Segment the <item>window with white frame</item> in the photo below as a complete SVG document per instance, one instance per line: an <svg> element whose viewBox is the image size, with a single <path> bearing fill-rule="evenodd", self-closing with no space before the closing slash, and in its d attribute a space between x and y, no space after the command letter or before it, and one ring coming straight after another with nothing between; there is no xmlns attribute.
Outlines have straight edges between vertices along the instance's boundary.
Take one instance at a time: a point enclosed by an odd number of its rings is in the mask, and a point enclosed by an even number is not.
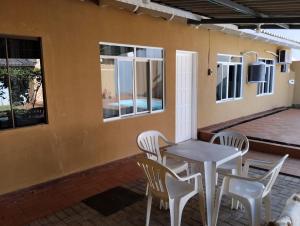
<svg viewBox="0 0 300 226"><path fill-rule="evenodd" d="M266 64L266 75L265 73L266 82L260 83L258 83L257 88L257 94L258 96L263 95L273 94L274 88L275 67L275 62L274 60L266 59L260 59L258 60Z"/></svg>
<svg viewBox="0 0 300 226"><path fill-rule="evenodd" d="M216 98L217 102L219 102L239 99L242 98L243 78L243 60L242 56L235 56L231 55L217 54L217 77Z"/></svg>
<svg viewBox="0 0 300 226"><path fill-rule="evenodd" d="M127 116L145 113L152 113L162 111L164 110L164 51L162 48L112 44L104 43L100 43L101 82L102 88L103 116L104 120L119 118Z"/></svg>

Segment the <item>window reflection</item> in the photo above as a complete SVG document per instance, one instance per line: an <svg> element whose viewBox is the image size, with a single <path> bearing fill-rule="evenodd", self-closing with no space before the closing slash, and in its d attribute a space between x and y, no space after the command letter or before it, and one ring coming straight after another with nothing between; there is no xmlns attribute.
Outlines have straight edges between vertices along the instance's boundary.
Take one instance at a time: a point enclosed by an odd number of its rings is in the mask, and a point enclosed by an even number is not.
<svg viewBox="0 0 300 226"><path fill-rule="evenodd" d="M240 98L242 93L241 89L242 85L242 67L241 65L237 65L237 73L236 77L237 75L236 82L236 97L239 98Z"/></svg>
<svg viewBox="0 0 300 226"><path fill-rule="evenodd" d="M150 99L149 88L150 90L149 77L150 74L149 69L149 61L145 61L147 62L136 62L136 83L137 95L136 104L137 108L137 112L142 112L149 111L150 109Z"/></svg>
<svg viewBox="0 0 300 226"><path fill-rule="evenodd" d="M163 58L163 51L162 49L146 48L137 48L136 52L136 56L138 57L149 58Z"/></svg>
<svg viewBox="0 0 300 226"><path fill-rule="evenodd" d="M0 128L11 128L13 127L11 110L10 104L9 87L9 83L7 71L6 54L5 43L5 39L0 39Z"/></svg>
<svg viewBox="0 0 300 226"><path fill-rule="evenodd" d="M133 66L133 62L131 61L123 61L121 60L118 62L119 66L119 72L120 92L120 105L121 113L122 115L131 114L133 113Z"/></svg>
<svg viewBox="0 0 300 226"><path fill-rule="evenodd" d="M163 109L163 62L161 61L152 61L151 63L152 81L152 110L154 111Z"/></svg>
<svg viewBox="0 0 300 226"><path fill-rule="evenodd" d="M100 45L100 53L103 57L104 55L111 56L124 56L133 57L134 55L134 49L133 47L117 46L104 45Z"/></svg>
<svg viewBox="0 0 300 226"><path fill-rule="evenodd" d="M14 113L14 119L15 127L19 127L42 123L46 123L44 107L43 86L43 79L41 67L41 61L40 42L36 40L37 41L30 40L8 39L8 74L10 75L12 106Z"/></svg>
<svg viewBox="0 0 300 226"><path fill-rule="evenodd" d="M106 119L120 118L134 115L140 113L151 112L164 109L164 90L163 67L164 60L163 57L163 49L159 48L146 48L131 46L127 46L115 44L109 45L100 43L100 54L101 70L102 88L103 110L103 118Z"/></svg>
<svg viewBox="0 0 300 226"><path fill-rule="evenodd" d="M222 73L223 75L222 71L223 67L222 69L222 64L218 64L217 67L217 91L216 95L217 101L222 99L222 83L223 85L222 78Z"/></svg>
<svg viewBox="0 0 300 226"><path fill-rule="evenodd" d="M119 104L118 97L119 99L118 88L118 73L116 60L112 59L101 59L101 74L102 90L103 112L103 116L105 119L119 116Z"/></svg>

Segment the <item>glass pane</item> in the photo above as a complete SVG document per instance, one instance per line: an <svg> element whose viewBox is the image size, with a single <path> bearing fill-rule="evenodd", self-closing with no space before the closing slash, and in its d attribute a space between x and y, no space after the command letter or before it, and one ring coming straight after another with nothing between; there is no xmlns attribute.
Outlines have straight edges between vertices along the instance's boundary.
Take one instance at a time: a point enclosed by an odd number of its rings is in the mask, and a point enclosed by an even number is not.
<svg viewBox="0 0 300 226"><path fill-rule="evenodd" d="M228 98L233 98L234 96L234 91L235 81L234 83L235 79L235 67L234 65L230 65L229 68L229 77L228 82L229 80L228 87Z"/></svg>
<svg viewBox="0 0 300 226"><path fill-rule="evenodd" d="M104 45L100 45L100 55L105 56L103 55L110 56L124 56L133 57L134 55L134 48L132 47L120 46Z"/></svg>
<svg viewBox="0 0 300 226"><path fill-rule="evenodd" d="M152 81L152 110L154 111L163 109L163 62L161 61L151 61L151 65Z"/></svg>
<svg viewBox="0 0 300 226"><path fill-rule="evenodd" d="M268 93L269 76L270 68L270 67L266 67L266 83L265 81L264 86L263 93Z"/></svg>
<svg viewBox="0 0 300 226"><path fill-rule="evenodd" d="M227 84L228 70L228 66L226 65L222 65L223 69L223 73L222 86L222 99L227 99Z"/></svg>
<svg viewBox="0 0 300 226"><path fill-rule="evenodd" d="M274 67L272 66L271 65L270 70L269 85L269 93L272 93L273 91L273 83L274 71Z"/></svg>
<svg viewBox="0 0 300 226"><path fill-rule="evenodd" d="M242 67L241 65L237 65L236 83L236 96L234 97L239 98L241 97L242 81Z"/></svg>
<svg viewBox="0 0 300 226"><path fill-rule="evenodd" d="M230 56L226 55L217 55L217 61L220 62L230 62Z"/></svg>
<svg viewBox="0 0 300 226"><path fill-rule="evenodd" d="M40 41L26 40L8 39L8 58L9 72L11 83L12 103L13 107L15 127L20 127L42 123L46 123L43 90L43 76L41 68L41 62Z"/></svg>
<svg viewBox="0 0 300 226"><path fill-rule="evenodd" d="M217 86L216 91L217 89L216 95L216 99L217 101L221 100L222 86L222 66L223 65L219 64L217 66Z"/></svg>
<svg viewBox="0 0 300 226"><path fill-rule="evenodd" d="M136 92L137 92L136 96L137 96L136 100L137 112L142 112L151 110L150 109L150 93L149 95L150 87L150 72L149 74L150 65L149 61L147 62L136 62Z"/></svg>
<svg viewBox="0 0 300 226"><path fill-rule="evenodd" d="M7 73L7 69L5 41L4 39L0 39L0 127L1 129L6 128L11 128L13 127L11 111L10 103L9 86L9 82Z"/></svg>
<svg viewBox="0 0 300 226"><path fill-rule="evenodd" d="M242 62L242 57L240 57L232 56L231 58L231 62L243 63Z"/></svg>
<svg viewBox="0 0 300 226"><path fill-rule="evenodd" d="M136 53L137 57L156 58L163 58L163 50L161 49L145 48L137 48L136 51L137 51Z"/></svg>
<svg viewBox="0 0 300 226"><path fill-rule="evenodd" d="M121 115L132 114L134 109L133 108L134 104L133 99L133 62L131 61L120 61L122 60L118 61L119 67L119 72L120 92L120 101Z"/></svg>
<svg viewBox="0 0 300 226"><path fill-rule="evenodd" d="M260 62L266 63L266 60L262 59L259 59L259 63Z"/></svg>
<svg viewBox="0 0 300 226"><path fill-rule="evenodd" d="M4 38L0 38L0 53L1 65L2 67L3 63L2 61L4 60L6 61L6 53L5 40ZM4 63L6 64L6 62Z"/></svg>
<svg viewBox="0 0 300 226"><path fill-rule="evenodd" d="M118 83L118 78L117 61L112 59L101 59L101 76L102 94L103 114L103 118L105 119L109 118L118 117L119 115L119 104Z"/></svg>

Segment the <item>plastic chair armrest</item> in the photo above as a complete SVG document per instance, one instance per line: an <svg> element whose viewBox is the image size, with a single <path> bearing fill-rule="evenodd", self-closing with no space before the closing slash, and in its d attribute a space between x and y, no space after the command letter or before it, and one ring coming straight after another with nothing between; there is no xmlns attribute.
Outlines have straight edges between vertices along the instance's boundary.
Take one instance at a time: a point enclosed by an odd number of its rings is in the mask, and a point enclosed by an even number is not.
<svg viewBox="0 0 300 226"><path fill-rule="evenodd" d="M225 177L229 178L229 180L231 179L235 179L254 182L260 181L260 178L253 178L241 176L228 174L225 174Z"/></svg>
<svg viewBox="0 0 300 226"><path fill-rule="evenodd" d="M178 179L181 181L186 181L199 177L201 177L201 173L197 173L189 176L183 177L179 177L178 175Z"/></svg>

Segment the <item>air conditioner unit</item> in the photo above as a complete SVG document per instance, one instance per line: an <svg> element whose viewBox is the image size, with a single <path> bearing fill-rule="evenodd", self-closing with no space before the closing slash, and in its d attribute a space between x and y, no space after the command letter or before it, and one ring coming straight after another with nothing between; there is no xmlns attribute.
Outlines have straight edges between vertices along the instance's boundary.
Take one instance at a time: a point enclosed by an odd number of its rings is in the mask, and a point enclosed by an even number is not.
<svg viewBox="0 0 300 226"><path fill-rule="evenodd" d="M291 51L286 49L280 49L282 50L278 50L278 63L281 64L291 64L292 62Z"/></svg>
<svg viewBox="0 0 300 226"><path fill-rule="evenodd" d="M248 68L248 82L251 83L259 83L266 82L266 64L262 62L255 62L257 63L250 64Z"/></svg>

